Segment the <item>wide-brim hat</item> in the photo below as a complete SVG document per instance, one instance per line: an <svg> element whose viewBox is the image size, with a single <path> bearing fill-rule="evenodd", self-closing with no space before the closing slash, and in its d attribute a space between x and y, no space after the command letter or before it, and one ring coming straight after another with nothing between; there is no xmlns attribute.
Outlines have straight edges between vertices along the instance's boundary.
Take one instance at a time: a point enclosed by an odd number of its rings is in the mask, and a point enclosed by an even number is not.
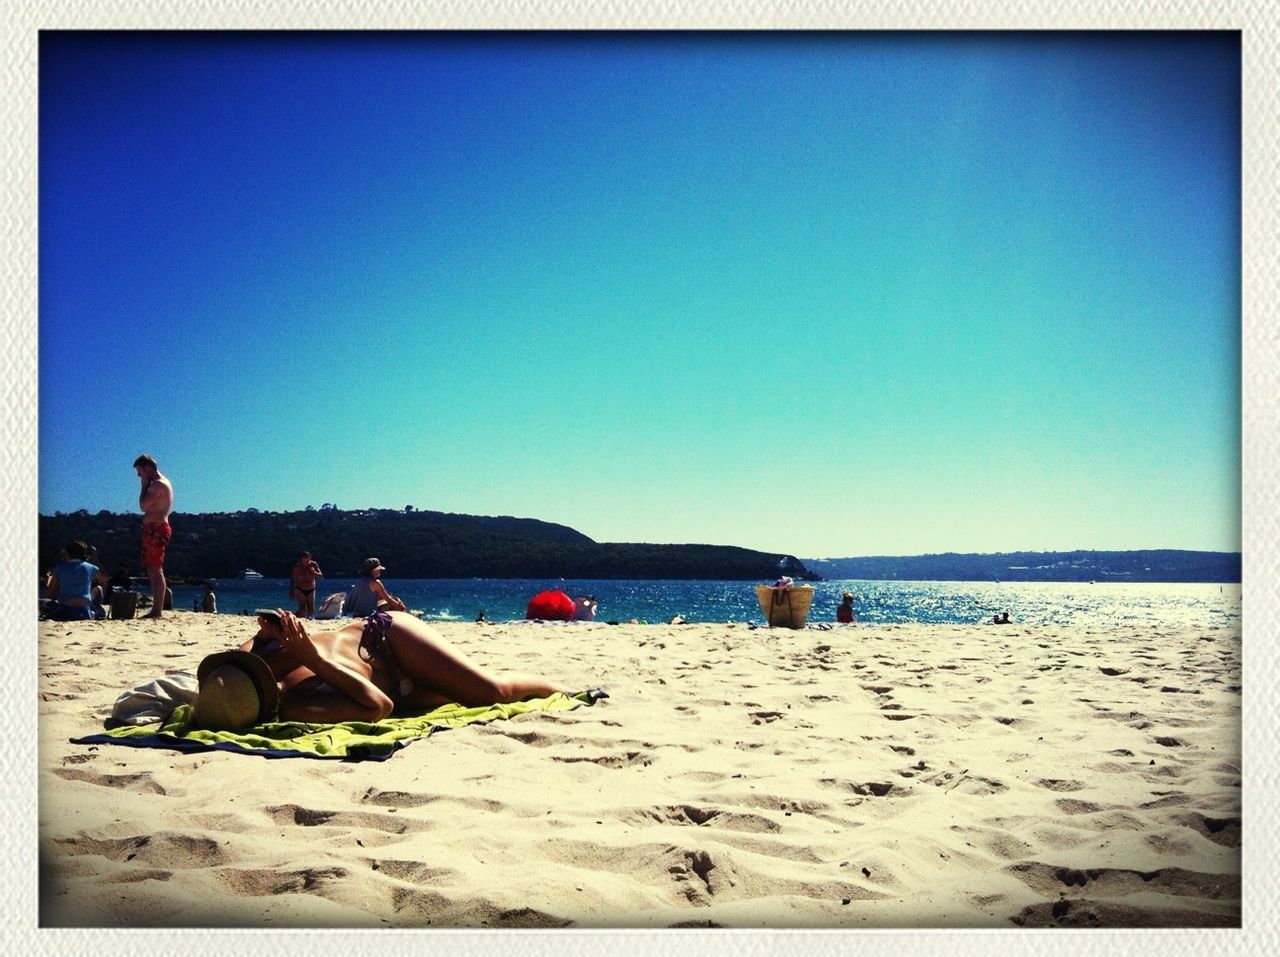
<svg viewBox="0 0 1280 957"><path fill-rule="evenodd" d="M200 699L206 696L206 691L213 695L212 687L206 689L206 684L215 673L225 667L235 668L249 678L257 699L257 707L253 719L247 724L256 724L273 719L276 715L279 703L279 690L275 678L265 660L253 653L239 650L231 650L210 655L203 659L198 666L197 675L200 691L196 703L197 722L203 713L212 714L215 707L219 713L230 713L225 702L206 700L206 706L202 710ZM243 702L237 702L243 711ZM225 696L225 690L219 696Z"/></svg>

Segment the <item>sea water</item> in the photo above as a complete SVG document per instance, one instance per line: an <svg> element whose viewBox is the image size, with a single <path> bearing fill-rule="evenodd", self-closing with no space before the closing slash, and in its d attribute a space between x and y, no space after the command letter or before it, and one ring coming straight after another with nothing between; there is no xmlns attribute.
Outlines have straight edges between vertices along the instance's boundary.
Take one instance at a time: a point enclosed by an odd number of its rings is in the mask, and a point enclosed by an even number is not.
<svg viewBox="0 0 1280 957"><path fill-rule="evenodd" d="M858 623L979 623L1006 609L1014 623L1235 626L1240 624L1241 590L1240 584L1039 583L989 582L817 581L808 623L833 622L843 591L853 592ZM523 619L529 598L543 589L561 589L571 596L594 595L598 601L597 621L660 623L679 615L689 622L732 622L764 624L753 581L436 579L386 579L385 586L426 620L473 620L482 611L490 621ZM246 614L259 607L294 608L287 579L268 579L256 581L218 580L213 582L219 613ZM175 586L174 607L189 610L204 591L201 586ZM347 591L353 579L323 579L317 584L316 607L330 594Z"/></svg>

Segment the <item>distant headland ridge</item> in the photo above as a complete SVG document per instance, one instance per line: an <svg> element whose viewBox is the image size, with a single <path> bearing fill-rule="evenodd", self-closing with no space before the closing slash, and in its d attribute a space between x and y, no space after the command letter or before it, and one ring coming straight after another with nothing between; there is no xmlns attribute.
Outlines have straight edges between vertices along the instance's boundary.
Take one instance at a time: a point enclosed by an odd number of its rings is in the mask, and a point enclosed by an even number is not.
<svg viewBox="0 0 1280 957"><path fill-rule="evenodd" d="M517 578L771 580L785 574L797 580L849 579L878 580L1029 581L1240 582L1241 553L1171 550L968 553L802 559L792 554L766 552L726 545L622 543L600 543L567 526L529 518L481 516L421 510L416 508L343 510L327 503L319 508L277 512L252 508L237 512L175 513L166 571L191 578L230 578L249 565L271 578L286 578L303 549L313 553L330 578L352 577L368 555L377 555L395 578ZM64 543L76 538L96 545L104 568L137 565L139 515L131 513L80 511L38 516L40 567L54 564Z"/></svg>
<svg viewBox="0 0 1280 957"><path fill-rule="evenodd" d="M1043 582L1092 582L1115 581L1151 583L1239 583L1241 579L1241 553L1163 549L1115 551L1085 550L1038 552L1024 551L993 553L944 553L913 556L877 556L802 560L808 569L827 579Z"/></svg>

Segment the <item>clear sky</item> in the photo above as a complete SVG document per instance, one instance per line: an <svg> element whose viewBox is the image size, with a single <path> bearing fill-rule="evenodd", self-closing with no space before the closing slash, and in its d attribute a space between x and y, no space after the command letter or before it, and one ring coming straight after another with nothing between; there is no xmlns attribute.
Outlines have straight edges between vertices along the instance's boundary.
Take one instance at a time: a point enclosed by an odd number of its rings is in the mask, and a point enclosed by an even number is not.
<svg viewBox="0 0 1280 957"><path fill-rule="evenodd" d="M597 540L734 544L807 557L1028 549L1240 548L1240 51L1238 34L43 34L40 51L39 510L136 510L135 456L148 451L175 483L177 511L387 507L532 517L569 524Z"/></svg>

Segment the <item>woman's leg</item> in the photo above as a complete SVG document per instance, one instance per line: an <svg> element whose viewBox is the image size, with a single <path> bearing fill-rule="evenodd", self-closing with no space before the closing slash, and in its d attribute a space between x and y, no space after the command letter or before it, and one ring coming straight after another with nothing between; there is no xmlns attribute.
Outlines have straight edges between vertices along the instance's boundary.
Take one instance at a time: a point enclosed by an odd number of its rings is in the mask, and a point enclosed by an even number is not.
<svg viewBox="0 0 1280 957"><path fill-rule="evenodd" d="M515 673L496 673L483 670L414 616L404 613L392 613L393 623L386 637L401 675L411 681L416 689L437 694L467 706L507 703L569 690L537 676Z"/></svg>

